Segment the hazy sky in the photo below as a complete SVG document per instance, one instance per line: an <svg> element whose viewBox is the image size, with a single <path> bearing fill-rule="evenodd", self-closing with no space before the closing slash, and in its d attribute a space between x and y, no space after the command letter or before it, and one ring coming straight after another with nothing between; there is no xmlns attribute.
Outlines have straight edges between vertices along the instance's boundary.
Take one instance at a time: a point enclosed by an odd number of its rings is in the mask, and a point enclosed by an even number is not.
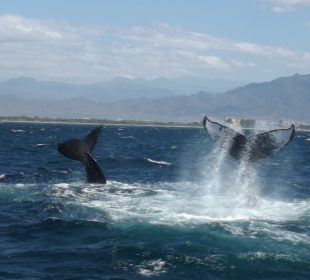
<svg viewBox="0 0 310 280"><path fill-rule="evenodd" d="M118 76L151 78L164 77L197 76L203 78L221 78L248 81L261 81L298 73L310 73L310 0L212 0L44 0L0 0L0 80L25 76L33 77L40 80L50 80L74 82L94 82Z"/></svg>

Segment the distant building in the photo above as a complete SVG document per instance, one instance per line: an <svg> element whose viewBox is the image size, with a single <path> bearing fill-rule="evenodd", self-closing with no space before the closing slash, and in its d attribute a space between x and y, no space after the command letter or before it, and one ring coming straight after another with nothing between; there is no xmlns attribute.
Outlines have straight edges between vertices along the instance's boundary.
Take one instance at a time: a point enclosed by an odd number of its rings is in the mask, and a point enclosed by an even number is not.
<svg viewBox="0 0 310 280"><path fill-rule="evenodd" d="M225 118L225 122L230 124L242 126L240 127L245 128L254 128L256 124L256 120L254 119L250 119L244 118L246 119L240 118L236 118L228 117L230 118Z"/></svg>
<svg viewBox="0 0 310 280"><path fill-rule="evenodd" d="M254 128L256 124L256 120L252 119L241 119L240 122L240 126L244 128Z"/></svg>
<svg viewBox="0 0 310 280"><path fill-rule="evenodd" d="M229 117L225 117L225 122L231 125L239 126L242 128L255 128L259 130L267 130L279 128L287 128L294 124L297 129L304 130L310 130L310 124L300 123L302 122L286 119L288 120L273 121L261 119L255 119L243 118Z"/></svg>
<svg viewBox="0 0 310 280"><path fill-rule="evenodd" d="M299 124L297 128L303 130L310 130L310 124Z"/></svg>
<svg viewBox="0 0 310 280"><path fill-rule="evenodd" d="M280 120L280 125L282 126L286 126L284 127L288 126L291 126L293 124L297 125L297 122L292 120Z"/></svg>
<svg viewBox="0 0 310 280"><path fill-rule="evenodd" d="M230 124L240 125L240 119L238 118L227 117L229 118L225 118L225 122L229 123Z"/></svg>

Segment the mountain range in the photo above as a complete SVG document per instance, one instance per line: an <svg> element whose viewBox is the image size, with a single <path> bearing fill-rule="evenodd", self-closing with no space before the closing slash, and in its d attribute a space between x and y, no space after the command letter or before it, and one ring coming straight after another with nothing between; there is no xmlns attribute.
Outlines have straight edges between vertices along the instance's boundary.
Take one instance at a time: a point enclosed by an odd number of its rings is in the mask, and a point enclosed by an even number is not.
<svg viewBox="0 0 310 280"><path fill-rule="evenodd" d="M257 118L268 120L292 120L310 123L310 75L302 75L296 74L293 76L281 77L271 81L260 83L252 83L216 93L206 91L208 79L204 83L192 80L192 84L184 79L161 79L151 80L118 78L100 83L85 85L37 81L30 78L20 78L0 83L0 116L15 116L19 115L61 118L96 118L171 121L180 121L187 122L200 120L205 113L216 118L232 117ZM181 88L183 82L183 91Z"/></svg>
<svg viewBox="0 0 310 280"><path fill-rule="evenodd" d="M96 102L112 102L126 99L143 98L151 98L156 99L171 96L192 94L202 90L209 92L221 92L231 88L246 84L245 82L220 79L203 79L192 77L187 77L170 79L166 78L159 78L151 80L141 79L132 79L121 77L116 77L110 80L91 84L82 84L64 83L49 81L36 81L35 79L27 77L20 77L20 78L8 80L0 83L0 96L7 94L36 99L53 100L62 100L70 98L85 97Z"/></svg>

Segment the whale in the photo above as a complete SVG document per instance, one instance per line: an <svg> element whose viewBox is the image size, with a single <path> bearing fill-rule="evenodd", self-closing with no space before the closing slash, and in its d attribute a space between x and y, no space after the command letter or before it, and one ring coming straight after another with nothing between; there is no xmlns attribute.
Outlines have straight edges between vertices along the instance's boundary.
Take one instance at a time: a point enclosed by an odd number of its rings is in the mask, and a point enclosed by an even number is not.
<svg viewBox="0 0 310 280"><path fill-rule="evenodd" d="M288 128L277 129L261 133L251 136L247 136L219 123L210 120L206 114L203 119L203 125L206 132L207 132L211 139L220 143L223 148L227 149L230 156L237 160L246 160L250 162L255 162L270 156L283 148L294 138L295 132L295 127L293 124Z"/></svg>
<svg viewBox="0 0 310 280"><path fill-rule="evenodd" d="M57 149L59 153L68 158L72 160L80 161L84 164L87 176L87 182L92 183L106 184L106 178L103 173L99 164L95 159L92 154L94 148L97 142L98 138L101 133L102 128L101 126L96 128L91 131L82 139L71 139L61 143L57 143Z"/></svg>

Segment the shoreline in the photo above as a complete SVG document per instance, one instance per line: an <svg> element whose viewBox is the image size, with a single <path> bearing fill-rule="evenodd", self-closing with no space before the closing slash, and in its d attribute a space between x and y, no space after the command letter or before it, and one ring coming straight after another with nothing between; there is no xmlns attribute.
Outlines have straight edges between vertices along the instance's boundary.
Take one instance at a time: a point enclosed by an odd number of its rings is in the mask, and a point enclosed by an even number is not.
<svg viewBox="0 0 310 280"><path fill-rule="evenodd" d="M115 126L127 126L150 127L161 127L174 128L172 127L179 128L203 128L202 124L195 122L187 123L177 122L173 122L141 121L127 120L123 120L115 121L117 120L95 119L54 119L50 118L28 117L0 117L0 123L22 123L45 124L50 124L73 125L92 125ZM307 129L296 127L296 131L310 132L310 129Z"/></svg>
<svg viewBox="0 0 310 280"><path fill-rule="evenodd" d="M115 126L124 126L159 127L169 127L192 128L200 128L203 126L198 123L186 123L170 122L164 123L166 122L161 122L127 121L121 121L99 120L90 120L68 119L60 119L62 120L52 119L47 120L45 119L31 119L33 120L25 119L19 119L1 118L0 116L0 123L26 123L41 124L45 124L78 125L92 125Z"/></svg>

